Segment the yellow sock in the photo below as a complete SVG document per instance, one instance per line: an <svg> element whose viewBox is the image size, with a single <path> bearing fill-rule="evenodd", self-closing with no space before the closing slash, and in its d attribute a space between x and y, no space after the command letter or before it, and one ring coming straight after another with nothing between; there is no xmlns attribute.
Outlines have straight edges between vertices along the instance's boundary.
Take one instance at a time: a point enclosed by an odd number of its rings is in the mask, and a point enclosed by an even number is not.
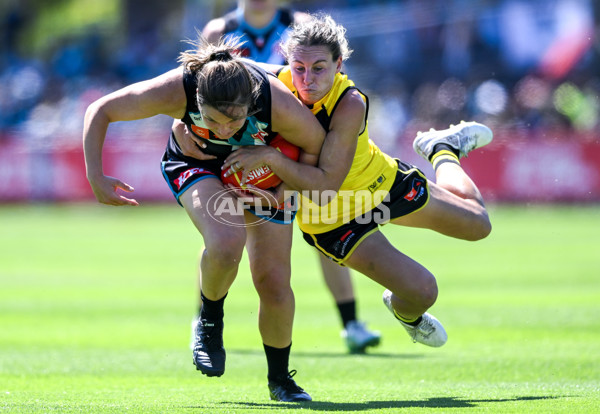
<svg viewBox="0 0 600 414"><path fill-rule="evenodd" d="M434 169L435 170L442 164L447 162L451 162L460 165L459 158L452 151L446 150L441 150L434 154L431 158L431 162Z"/></svg>

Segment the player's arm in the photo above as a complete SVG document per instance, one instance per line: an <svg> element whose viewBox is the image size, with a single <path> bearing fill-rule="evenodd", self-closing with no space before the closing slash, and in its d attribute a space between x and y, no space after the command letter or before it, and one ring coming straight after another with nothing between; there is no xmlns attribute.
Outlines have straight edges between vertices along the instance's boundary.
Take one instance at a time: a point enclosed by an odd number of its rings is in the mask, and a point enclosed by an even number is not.
<svg viewBox="0 0 600 414"><path fill-rule="evenodd" d="M228 158L224 165L224 169L238 161L245 168L250 169L262 164L266 164L291 188L298 190L315 190L317 194L327 191L338 191L346 176L352 164L356 148L358 135L364 126L364 122L366 111L366 105L359 93L355 91L351 91L344 96L338 106L330 124L330 129L322 146L316 168L310 156L306 160L303 153L299 162L295 162L270 147L264 147L256 148L256 152L260 151L259 160L250 156L255 148L242 149L235 152ZM299 141L294 141L292 137L293 131L277 130L285 139L299 146ZM312 200L327 205L327 200ZM317 119L310 113L314 120Z"/></svg>
<svg viewBox="0 0 600 414"><path fill-rule="evenodd" d="M87 177L98 201L105 204L120 205L128 204L137 205L136 200L128 199L117 193L117 187L132 192L132 187L115 178L104 176L102 164L102 150L109 124L118 121L126 121L146 118L161 114L181 118L185 110L186 99L182 79L183 70L179 68L166 73L153 79L133 84L116 91L101 98L91 104L87 109L84 120L83 137L83 145Z"/></svg>
<svg viewBox="0 0 600 414"><path fill-rule="evenodd" d="M291 162L291 160L279 154L270 153L271 157L266 161L271 169L288 185L297 190L315 190L319 193L329 190L338 191L351 168L355 153L359 135L363 128L366 111L366 104L358 92L353 90L346 94L339 103L332 118L329 129L321 149L317 167ZM327 200L321 200L320 204L326 204Z"/></svg>
<svg viewBox="0 0 600 414"><path fill-rule="evenodd" d="M269 77L272 100L271 105L272 129L277 132L289 142L297 146L302 150L300 161L306 164L313 165L317 165L318 159L325 136L325 131L318 121L306 106L302 104L278 78Z"/></svg>

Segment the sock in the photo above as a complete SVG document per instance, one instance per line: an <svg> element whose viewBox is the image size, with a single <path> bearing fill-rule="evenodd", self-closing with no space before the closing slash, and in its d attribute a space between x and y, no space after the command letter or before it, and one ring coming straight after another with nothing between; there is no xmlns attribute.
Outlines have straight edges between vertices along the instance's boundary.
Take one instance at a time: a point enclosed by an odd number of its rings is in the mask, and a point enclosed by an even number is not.
<svg viewBox="0 0 600 414"><path fill-rule="evenodd" d="M267 360L268 370L268 381L276 381L282 377L287 377L288 373L289 357L291 349L291 342L290 345L284 348L276 348L263 344Z"/></svg>
<svg viewBox="0 0 600 414"><path fill-rule="evenodd" d="M202 306L200 310L200 315L201 319L218 320L223 319L224 313L224 302L227 294L217 301L213 301L206 298L201 291Z"/></svg>
<svg viewBox="0 0 600 414"><path fill-rule="evenodd" d="M348 324L348 322L356 320L356 300L351 300L351 301L339 303L336 304L344 327Z"/></svg>
<svg viewBox="0 0 600 414"><path fill-rule="evenodd" d="M447 162L454 163L460 165L459 158L459 151L446 144L441 143L435 145L430 160L435 171L441 165Z"/></svg>
<svg viewBox="0 0 600 414"><path fill-rule="evenodd" d="M394 309L394 316L399 320L409 325L413 326L417 326L421 321L422 320L422 316L420 316L415 319L408 319L399 315Z"/></svg>

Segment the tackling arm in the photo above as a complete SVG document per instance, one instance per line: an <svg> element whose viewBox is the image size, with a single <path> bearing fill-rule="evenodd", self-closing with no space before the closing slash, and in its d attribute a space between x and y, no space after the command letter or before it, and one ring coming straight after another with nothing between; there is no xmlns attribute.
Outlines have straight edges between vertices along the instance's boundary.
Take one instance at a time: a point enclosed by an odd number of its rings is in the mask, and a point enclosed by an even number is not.
<svg viewBox="0 0 600 414"><path fill-rule="evenodd" d="M313 147L303 148L303 141L310 140L310 133L307 129L317 120L309 111L312 121L299 117L298 113L303 112L296 108L274 107L273 112L279 111L278 116L286 118L290 125L286 125L278 130L285 139L292 143L301 147L304 151L299 162L295 162L269 147L264 147L238 150L231 155L224 165L224 169L239 161L246 170L262 164L267 164L279 178L283 180L290 188L301 191L306 190L312 190L309 194L315 193L319 194L325 191L338 191L352 165L356 149L358 136L364 125L366 105L359 93L351 90L342 100L337 107L331 122L331 124L317 159L314 154L317 145L317 141L312 142ZM320 197L312 200L323 205L329 201ZM285 114L280 112L290 110L295 112ZM273 122L274 130L277 125Z"/></svg>

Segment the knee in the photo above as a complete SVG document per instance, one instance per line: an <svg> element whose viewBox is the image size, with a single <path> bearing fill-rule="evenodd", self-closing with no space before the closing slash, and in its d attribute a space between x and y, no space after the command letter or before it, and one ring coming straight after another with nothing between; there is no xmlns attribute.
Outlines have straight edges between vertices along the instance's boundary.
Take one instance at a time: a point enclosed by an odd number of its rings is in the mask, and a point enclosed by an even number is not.
<svg viewBox="0 0 600 414"><path fill-rule="evenodd" d="M431 277L421 283L421 287L417 296L419 301L420 305L426 310L433 306L437 300L438 294L438 288L436 280L432 275Z"/></svg>
<svg viewBox="0 0 600 414"><path fill-rule="evenodd" d="M476 241L481 240L485 238L490 234L492 230L492 226L487 213L483 213L479 215L471 227L471 231L467 240L470 241Z"/></svg>
<svg viewBox="0 0 600 414"><path fill-rule="evenodd" d="M438 286L435 278L431 273L427 273L419 277L412 280L412 289L404 294L404 300L411 304L414 310L423 313L433 306L437 299L438 295Z"/></svg>
<svg viewBox="0 0 600 414"><path fill-rule="evenodd" d="M290 273L284 270L272 268L270 269L267 268L253 273L253 278L256 290L259 295L261 302L265 302L276 305L288 302L293 295L290 282Z"/></svg>
<svg viewBox="0 0 600 414"><path fill-rule="evenodd" d="M213 237L209 237L205 238L205 246L204 255L208 256L210 261L220 267L237 266L239 263L243 254L245 243L245 232L225 232Z"/></svg>

